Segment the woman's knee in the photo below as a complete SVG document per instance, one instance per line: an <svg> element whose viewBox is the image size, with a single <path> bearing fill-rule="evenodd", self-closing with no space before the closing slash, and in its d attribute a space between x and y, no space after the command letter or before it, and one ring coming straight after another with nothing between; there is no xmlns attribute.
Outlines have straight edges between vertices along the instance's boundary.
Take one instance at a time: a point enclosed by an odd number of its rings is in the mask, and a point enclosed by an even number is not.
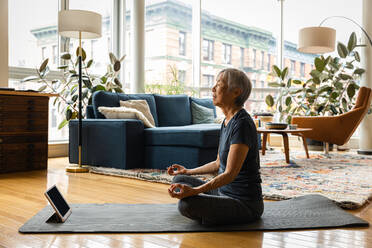
<svg viewBox="0 0 372 248"><path fill-rule="evenodd" d="M195 209L193 208L192 199L188 198L182 198L178 203L178 209L181 214L186 217L193 219L198 219L198 216L195 215Z"/></svg>
<svg viewBox="0 0 372 248"><path fill-rule="evenodd" d="M189 176L183 175L177 175L173 177L172 182L173 183L178 183L187 182L187 177Z"/></svg>

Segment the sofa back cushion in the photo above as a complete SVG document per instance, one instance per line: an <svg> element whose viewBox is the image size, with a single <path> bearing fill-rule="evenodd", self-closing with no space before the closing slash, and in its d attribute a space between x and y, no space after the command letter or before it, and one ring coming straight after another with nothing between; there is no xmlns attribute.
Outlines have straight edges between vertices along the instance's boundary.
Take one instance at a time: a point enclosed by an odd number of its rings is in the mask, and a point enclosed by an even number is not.
<svg viewBox="0 0 372 248"><path fill-rule="evenodd" d="M190 97L190 105L191 103L191 102L195 102L197 104L207 108L213 109L215 119L217 116L216 111L216 107L214 106L213 101L211 98L198 98Z"/></svg>
<svg viewBox="0 0 372 248"><path fill-rule="evenodd" d="M191 111L189 97L186 95L162 95L154 94L155 99L156 103L157 113L158 118L160 127L169 126L183 126L192 124Z"/></svg>
<svg viewBox="0 0 372 248"><path fill-rule="evenodd" d="M102 106L107 107L120 107L120 100L124 101L129 100L146 100L149 106L150 110L155 122L155 126L158 126L158 120L157 113L154 96L151 94L131 94L115 93L102 91L98 91L93 93L92 99L93 109L95 116L98 119L105 119L104 115L98 111L98 107Z"/></svg>

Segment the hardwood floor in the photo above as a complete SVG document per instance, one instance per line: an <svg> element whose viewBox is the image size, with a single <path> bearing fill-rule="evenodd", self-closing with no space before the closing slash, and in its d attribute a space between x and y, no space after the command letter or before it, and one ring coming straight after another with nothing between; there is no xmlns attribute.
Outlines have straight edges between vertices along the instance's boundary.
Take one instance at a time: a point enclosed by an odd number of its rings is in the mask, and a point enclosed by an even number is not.
<svg viewBox="0 0 372 248"><path fill-rule="evenodd" d="M372 227L366 228L351 228L320 230L276 232L228 232L194 233L144 234L107 234L103 235L91 234L75 235L71 234L53 235L38 234L34 235L23 235L18 232L18 228L47 204L46 200L43 194L47 187L56 184L70 203L177 203L176 199L169 198L167 191L168 185L137 180L86 173L82 174L67 174L64 169L68 162L67 158L48 159L48 171L35 171L0 175L0 247L187 247L222 247L226 248L237 247L372 247ZM372 223L372 203L357 210L350 212Z"/></svg>

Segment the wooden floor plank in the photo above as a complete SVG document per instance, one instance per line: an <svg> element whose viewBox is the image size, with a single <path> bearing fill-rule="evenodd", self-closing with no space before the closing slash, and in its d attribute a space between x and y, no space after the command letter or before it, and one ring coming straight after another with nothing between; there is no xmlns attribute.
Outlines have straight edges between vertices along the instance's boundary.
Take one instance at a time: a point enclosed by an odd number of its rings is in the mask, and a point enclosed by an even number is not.
<svg viewBox="0 0 372 248"><path fill-rule="evenodd" d="M57 184L69 203L178 203L177 199L170 198L167 192L168 185L160 183L152 183L134 179L106 176L91 173L75 174L66 173L64 167L69 164L67 158L48 159L48 170L5 174L0 174L0 247L126 247L130 248L145 247L169 247L200 248L219 247L223 248L232 247L304 247L308 248L317 247L372 247L372 228L351 228L329 229L268 232L220 232L141 234L45 234L25 235L18 233L18 228L41 209L46 206L47 202L43 194L46 189L53 184ZM363 207L349 212L372 223L372 203Z"/></svg>

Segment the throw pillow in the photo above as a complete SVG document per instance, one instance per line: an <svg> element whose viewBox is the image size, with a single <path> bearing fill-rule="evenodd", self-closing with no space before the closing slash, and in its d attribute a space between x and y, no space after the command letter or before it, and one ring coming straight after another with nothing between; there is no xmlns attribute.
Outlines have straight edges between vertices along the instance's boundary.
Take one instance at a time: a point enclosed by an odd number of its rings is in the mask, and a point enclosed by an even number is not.
<svg viewBox="0 0 372 248"><path fill-rule="evenodd" d="M155 127L141 112L136 109L132 108L122 107L98 107L99 112L100 112L108 119L138 119L144 122L144 126L152 128Z"/></svg>
<svg viewBox="0 0 372 248"><path fill-rule="evenodd" d="M155 122L150 110L149 106L146 100L128 100L124 101L120 101L120 106L122 107L133 108L137 110L143 114L151 124L153 126L155 126Z"/></svg>
<svg viewBox="0 0 372 248"><path fill-rule="evenodd" d="M205 107L195 103L196 102L191 102L192 114L192 120L193 124L212 123L214 123L214 118L215 120L214 114L214 110L210 108Z"/></svg>

